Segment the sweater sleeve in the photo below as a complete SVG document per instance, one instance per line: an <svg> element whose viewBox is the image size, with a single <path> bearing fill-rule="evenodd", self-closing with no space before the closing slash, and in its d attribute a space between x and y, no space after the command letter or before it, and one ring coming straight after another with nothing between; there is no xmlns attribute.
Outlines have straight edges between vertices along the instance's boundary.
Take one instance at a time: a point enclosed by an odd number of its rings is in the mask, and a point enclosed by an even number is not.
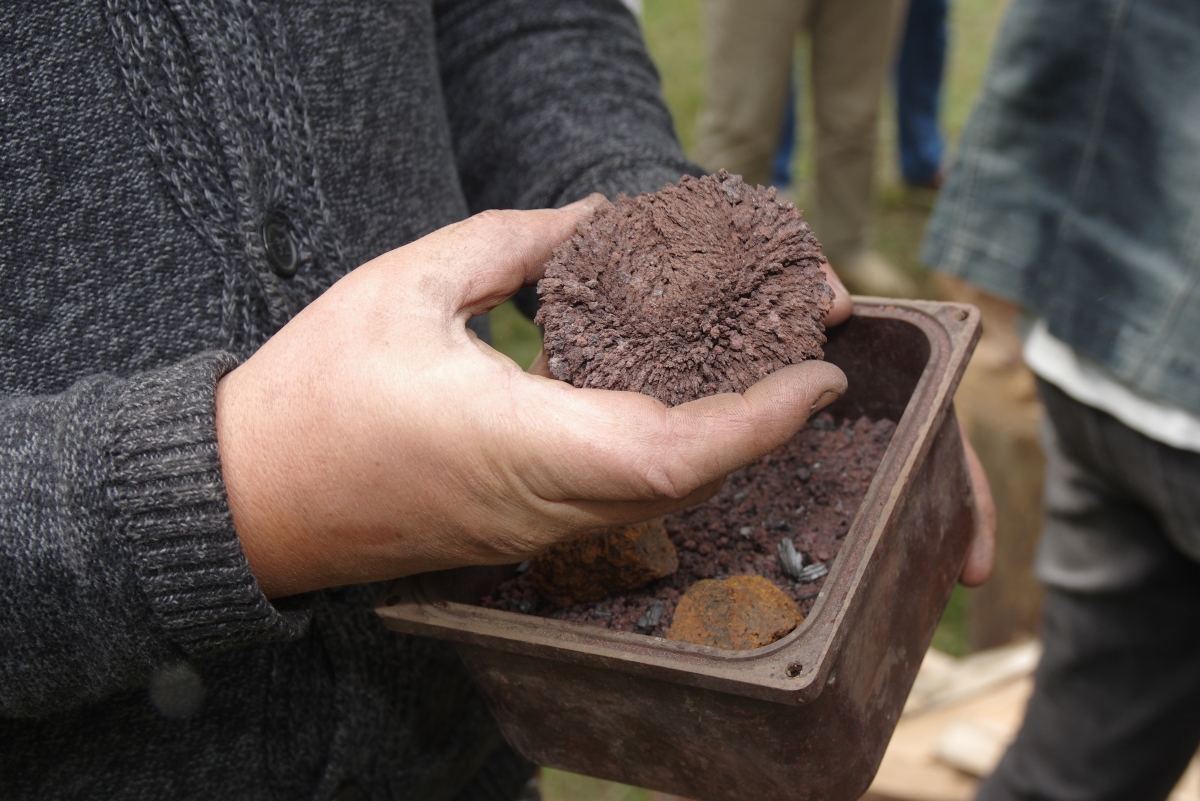
<svg viewBox="0 0 1200 801"><path fill-rule="evenodd" d="M439 63L462 184L472 212L487 208L532 208L562 205L597 191L609 196L655 191L687 174L700 171L683 157L668 110L662 100L657 73L645 49L637 22L618 0L435 0Z"/></svg>
<svg viewBox="0 0 1200 801"><path fill-rule="evenodd" d="M305 612L280 612L259 590L240 547L225 497L215 437L214 397L216 381L236 364L231 356L209 352L176 365L124 379L103 376L81 380L60 395L0 398L0 553L0 640L0 716L36 717L62 711L146 682L154 671L170 663L238 645L299 636L307 621Z"/></svg>

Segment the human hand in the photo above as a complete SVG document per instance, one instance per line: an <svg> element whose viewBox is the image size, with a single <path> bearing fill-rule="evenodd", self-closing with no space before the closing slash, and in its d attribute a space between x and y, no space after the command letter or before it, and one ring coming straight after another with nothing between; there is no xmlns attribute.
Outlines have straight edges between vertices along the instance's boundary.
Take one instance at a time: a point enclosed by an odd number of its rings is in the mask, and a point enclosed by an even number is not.
<svg viewBox="0 0 1200 801"><path fill-rule="evenodd" d="M973 493L974 507L974 530L971 545L959 581L969 587L978 586L986 582L992 572L994 561L996 518L996 511L988 480L981 462L970 440L965 426L960 419L959 427Z"/></svg>
<svg viewBox="0 0 1200 801"><path fill-rule="evenodd" d="M841 324L849 318L853 310L853 302L850 293L834 270L827 261L821 264L821 268L825 275L828 282L835 294L834 302L824 321L827 328Z"/></svg>
<svg viewBox="0 0 1200 801"><path fill-rule="evenodd" d="M643 520L700 502L714 493L727 473L763 456L791 437L807 418L845 392L845 376L832 364L814 360L779 370L743 394L720 394L671 408L638 393L580 389L528 373L472 335L464 324L538 279L549 255L603 199L597 196L560 210L486 212L383 255L344 277L217 385L218 443L231 514L259 586L271 597L464 565L517 562L572 532Z"/></svg>

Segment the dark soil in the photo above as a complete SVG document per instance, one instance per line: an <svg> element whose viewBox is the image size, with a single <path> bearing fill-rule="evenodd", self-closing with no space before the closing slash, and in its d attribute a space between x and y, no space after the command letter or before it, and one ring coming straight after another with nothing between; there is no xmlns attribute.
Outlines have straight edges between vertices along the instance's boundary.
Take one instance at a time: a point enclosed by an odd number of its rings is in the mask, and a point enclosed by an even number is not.
<svg viewBox="0 0 1200 801"><path fill-rule="evenodd" d="M655 193L618 199L602 209L555 252L537 289L542 301L536 321L545 327L544 345L552 374L579 387L639 391L672 406L716 393L741 392L780 367L823 356L824 320L834 298L820 268L825 259L808 225L790 203L777 202L774 188L752 187L723 171L714 176L688 177Z"/></svg>
<svg viewBox="0 0 1200 801"><path fill-rule="evenodd" d="M837 423L826 413L815 418L790 441L767 457L730 475L719 492L707 502L664 518L664 525L679 554L679 571L643 588L597 601L558 609L538 596L525 572L501 584L494 593L480 600L482 605L617 630L662 636L670 625L678 598L697 580L747 574L763 576L780 588L808 614L826 578L802 583L787 576L779 565L778 547L784 537L791 539L807 565L814 563L832 564L894 431L894 422L862 419Z"/></svg>

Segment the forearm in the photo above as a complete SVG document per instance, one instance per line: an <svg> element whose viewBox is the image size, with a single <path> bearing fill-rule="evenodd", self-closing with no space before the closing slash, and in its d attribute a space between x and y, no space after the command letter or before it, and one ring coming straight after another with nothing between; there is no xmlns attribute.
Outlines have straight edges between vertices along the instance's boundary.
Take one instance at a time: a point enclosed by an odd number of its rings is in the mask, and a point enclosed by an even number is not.
<svg viewBox="0 0 1200 801"><path fill-rule="evenodd" d="M80 381L61 395L0 400L0 575L5 593L0 632L6 646L0 654L0 715L36 717L95 700L142 682L166 661L196 657L219 648L291 634L304 621L282 617L262 596L245 562L225 501L213 421L213 392L218 377L234 365L228 356L212 354L123 380L105 376Z"/></svg>

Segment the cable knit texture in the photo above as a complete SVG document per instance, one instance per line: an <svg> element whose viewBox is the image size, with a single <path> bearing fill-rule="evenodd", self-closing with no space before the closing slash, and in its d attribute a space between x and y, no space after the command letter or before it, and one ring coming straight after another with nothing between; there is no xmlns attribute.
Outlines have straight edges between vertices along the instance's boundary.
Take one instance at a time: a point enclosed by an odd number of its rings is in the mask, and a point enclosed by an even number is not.
<svg viewBox="0 0 1200 801"><path fill-rule="evenodd" d="M590 193L654 191L692 169L680 154L635 22L616 0L396 0L390 3L245 0L52 0L0 6L0 584L0 798L504 799L514 797L532 768L507 749L451 646L388 633L370 610L374 587L349 587L271 603L260 593L242 554L225 498L215 437L214 394L217 381L349 269L483 208L559 206Z"/></svg>

